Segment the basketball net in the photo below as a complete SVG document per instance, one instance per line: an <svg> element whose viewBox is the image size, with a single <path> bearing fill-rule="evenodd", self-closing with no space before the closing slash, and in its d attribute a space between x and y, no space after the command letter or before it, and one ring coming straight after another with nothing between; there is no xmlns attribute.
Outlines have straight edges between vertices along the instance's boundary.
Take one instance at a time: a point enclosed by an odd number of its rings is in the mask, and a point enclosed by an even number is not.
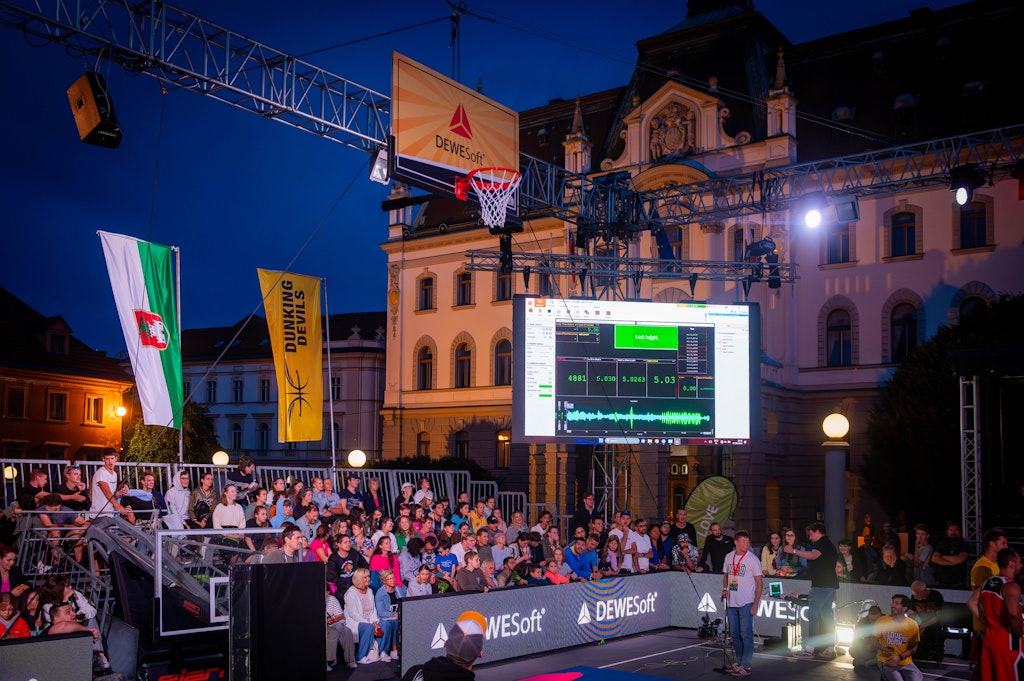
<svg viewBox="0 0 1024 681"><path fill-rule="evenodd" d="M513 169L492 167L471 170L465 177L457 179L455 185L456 197L463 201L467 200L470 188L475 192L481 207L481 221L491 229L504 226L508 205L514 198L522 178L521 173Z"/></svg>

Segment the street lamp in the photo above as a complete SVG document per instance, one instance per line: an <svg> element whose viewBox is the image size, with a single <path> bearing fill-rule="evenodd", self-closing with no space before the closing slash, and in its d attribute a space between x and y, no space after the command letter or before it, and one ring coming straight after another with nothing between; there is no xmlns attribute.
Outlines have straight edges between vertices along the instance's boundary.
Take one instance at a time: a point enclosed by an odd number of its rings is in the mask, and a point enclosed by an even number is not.
<svg viewBox="0 0 1024 681"><path fill-rule="evenodd" d="M828 439L821 444L825 450L825 487L824 520L827 532L837 539L846 534L845 511L845 486L846 454L850 444L844 440L850 429L849 421L843 414L833 413L825 417L822 423L822 431Z"/></svg>
<svg viewBox="0 0 1024 681"><path fill-rule="evenodd" d="M364 452L359 449L354 449L348 454L347 460L350 467L359 468L365 465L367 458Z"/></svg>
<svg viewBox="0 0 1024 681"><path fill-rule="evenodd" d="M127 413L127 409L122 405L116 408L115 411L116 416L120 417L124 417Z"/></svg>
<svg viewBox="0 0 1024 681"><path fill-rule="evenodd" d="M217 466L224 466L228 465L229 461L229 455L225 451L221 450L214 453L212 459L212 463Z"/></svg>

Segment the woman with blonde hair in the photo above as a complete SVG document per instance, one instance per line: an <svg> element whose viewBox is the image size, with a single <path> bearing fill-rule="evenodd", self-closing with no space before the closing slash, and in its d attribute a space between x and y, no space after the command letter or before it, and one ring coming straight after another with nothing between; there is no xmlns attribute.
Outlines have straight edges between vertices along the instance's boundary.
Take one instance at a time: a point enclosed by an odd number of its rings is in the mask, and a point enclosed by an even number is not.
<svg viewBox="0 0 1024 681"><path fill-rule="evenodd" d="M385 653L381 653L377 659L371 654L374 642L378 642L378 650L382 649L383 631L379 624L374 594L369 589L370 571L364 568L355 569L352 578L352 585L344 594L344 621L355 637L358 648L356 655L359 664L369 664L378 660L389 663L390 657Z"/></svg>
<svg viewBox="0 0 1024 681"><path fill-rule="evenodd" d="M376 592L375 601L379 623L384 633L381 646L382 653L393 659L397 659L398 600L405 597L406 589L396 583L397 574L390 569L383 569L381 573L382 586Z"/></svg>

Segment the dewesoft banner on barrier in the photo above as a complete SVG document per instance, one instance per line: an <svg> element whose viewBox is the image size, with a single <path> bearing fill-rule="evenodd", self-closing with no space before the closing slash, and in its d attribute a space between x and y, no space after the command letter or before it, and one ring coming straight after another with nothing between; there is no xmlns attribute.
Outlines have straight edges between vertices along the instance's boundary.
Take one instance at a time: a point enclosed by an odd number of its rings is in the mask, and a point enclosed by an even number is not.
<svg viewBox="0 0 1024 681"><path fill-rule="evenodd" d="M443 655L449 627L466 611L480 612L488 622L482 664L668 627L700 629L704 618L726 620L725 606L721 599L723 575L672 571L553 586L515 587L479 594L457 594L400 600L402 672L435 656ZM756 635L780 638L786 625L800 620L804 638L808 635L806 604L799 599L810 591L809 580L765 576L754 626ZM836 613L840 623L852 617L851 625L862 608L874 601L888 614L893 594L910 595L910 588L859 584L842 584L836 595ZM941 590L947 604L964 604L971 593L966 590ZM778 583L779 596L771 596L771 583Z"/></svg>
<svg viewBox="0 0 1024 681"><path fill-rule="evenodd" d="M517 657L671 626L672 597L671 592L675 575L661 573L552 586L516 587L479 594L461 594L400 600L402 676L410 667L445 653L444 646L449 629L464 611L480 612L488 622L482 663Z"/></svg>

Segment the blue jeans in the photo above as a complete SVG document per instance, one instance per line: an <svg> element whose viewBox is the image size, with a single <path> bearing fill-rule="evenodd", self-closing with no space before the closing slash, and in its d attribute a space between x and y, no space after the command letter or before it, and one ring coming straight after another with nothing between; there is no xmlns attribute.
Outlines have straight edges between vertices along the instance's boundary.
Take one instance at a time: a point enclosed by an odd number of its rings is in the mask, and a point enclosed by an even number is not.
<svg viewBox="0 0 1024 681"><path fill-rule="evenodd" d="M372 649L373 643L375 639L374 631L374 627L372 623L360 622L358 625L358 648L356 656L357 661L362 659L368 655ZM380 651L380 646L377 647Z"/></svg>
<svg viewBox="0 0 1024 681"><path fill-rule="evenodd" d="M837 589L822 587L811 587L809 594L808 619L809 623L809 637L805 644L805 649L813 648L815 652L822 650L835 644L835 629L833 605Z"/></svg>
<svg viewBox="0 0 1024 681"><path fill-rule="evenodd" d="M750 669L754 650L753 616L750 611L752 604L747 604L737 607L727 607L727 615L736 661L740 665Z"/></svg>
<svg viewBox="0 0 1024 681"><path fill-rule="evenodd" d="M398 619L382 619L378 621L382 629L383 633L379 647L381 653L385 653L389 654L393 648L397 648L397 643Z"/></svg>

